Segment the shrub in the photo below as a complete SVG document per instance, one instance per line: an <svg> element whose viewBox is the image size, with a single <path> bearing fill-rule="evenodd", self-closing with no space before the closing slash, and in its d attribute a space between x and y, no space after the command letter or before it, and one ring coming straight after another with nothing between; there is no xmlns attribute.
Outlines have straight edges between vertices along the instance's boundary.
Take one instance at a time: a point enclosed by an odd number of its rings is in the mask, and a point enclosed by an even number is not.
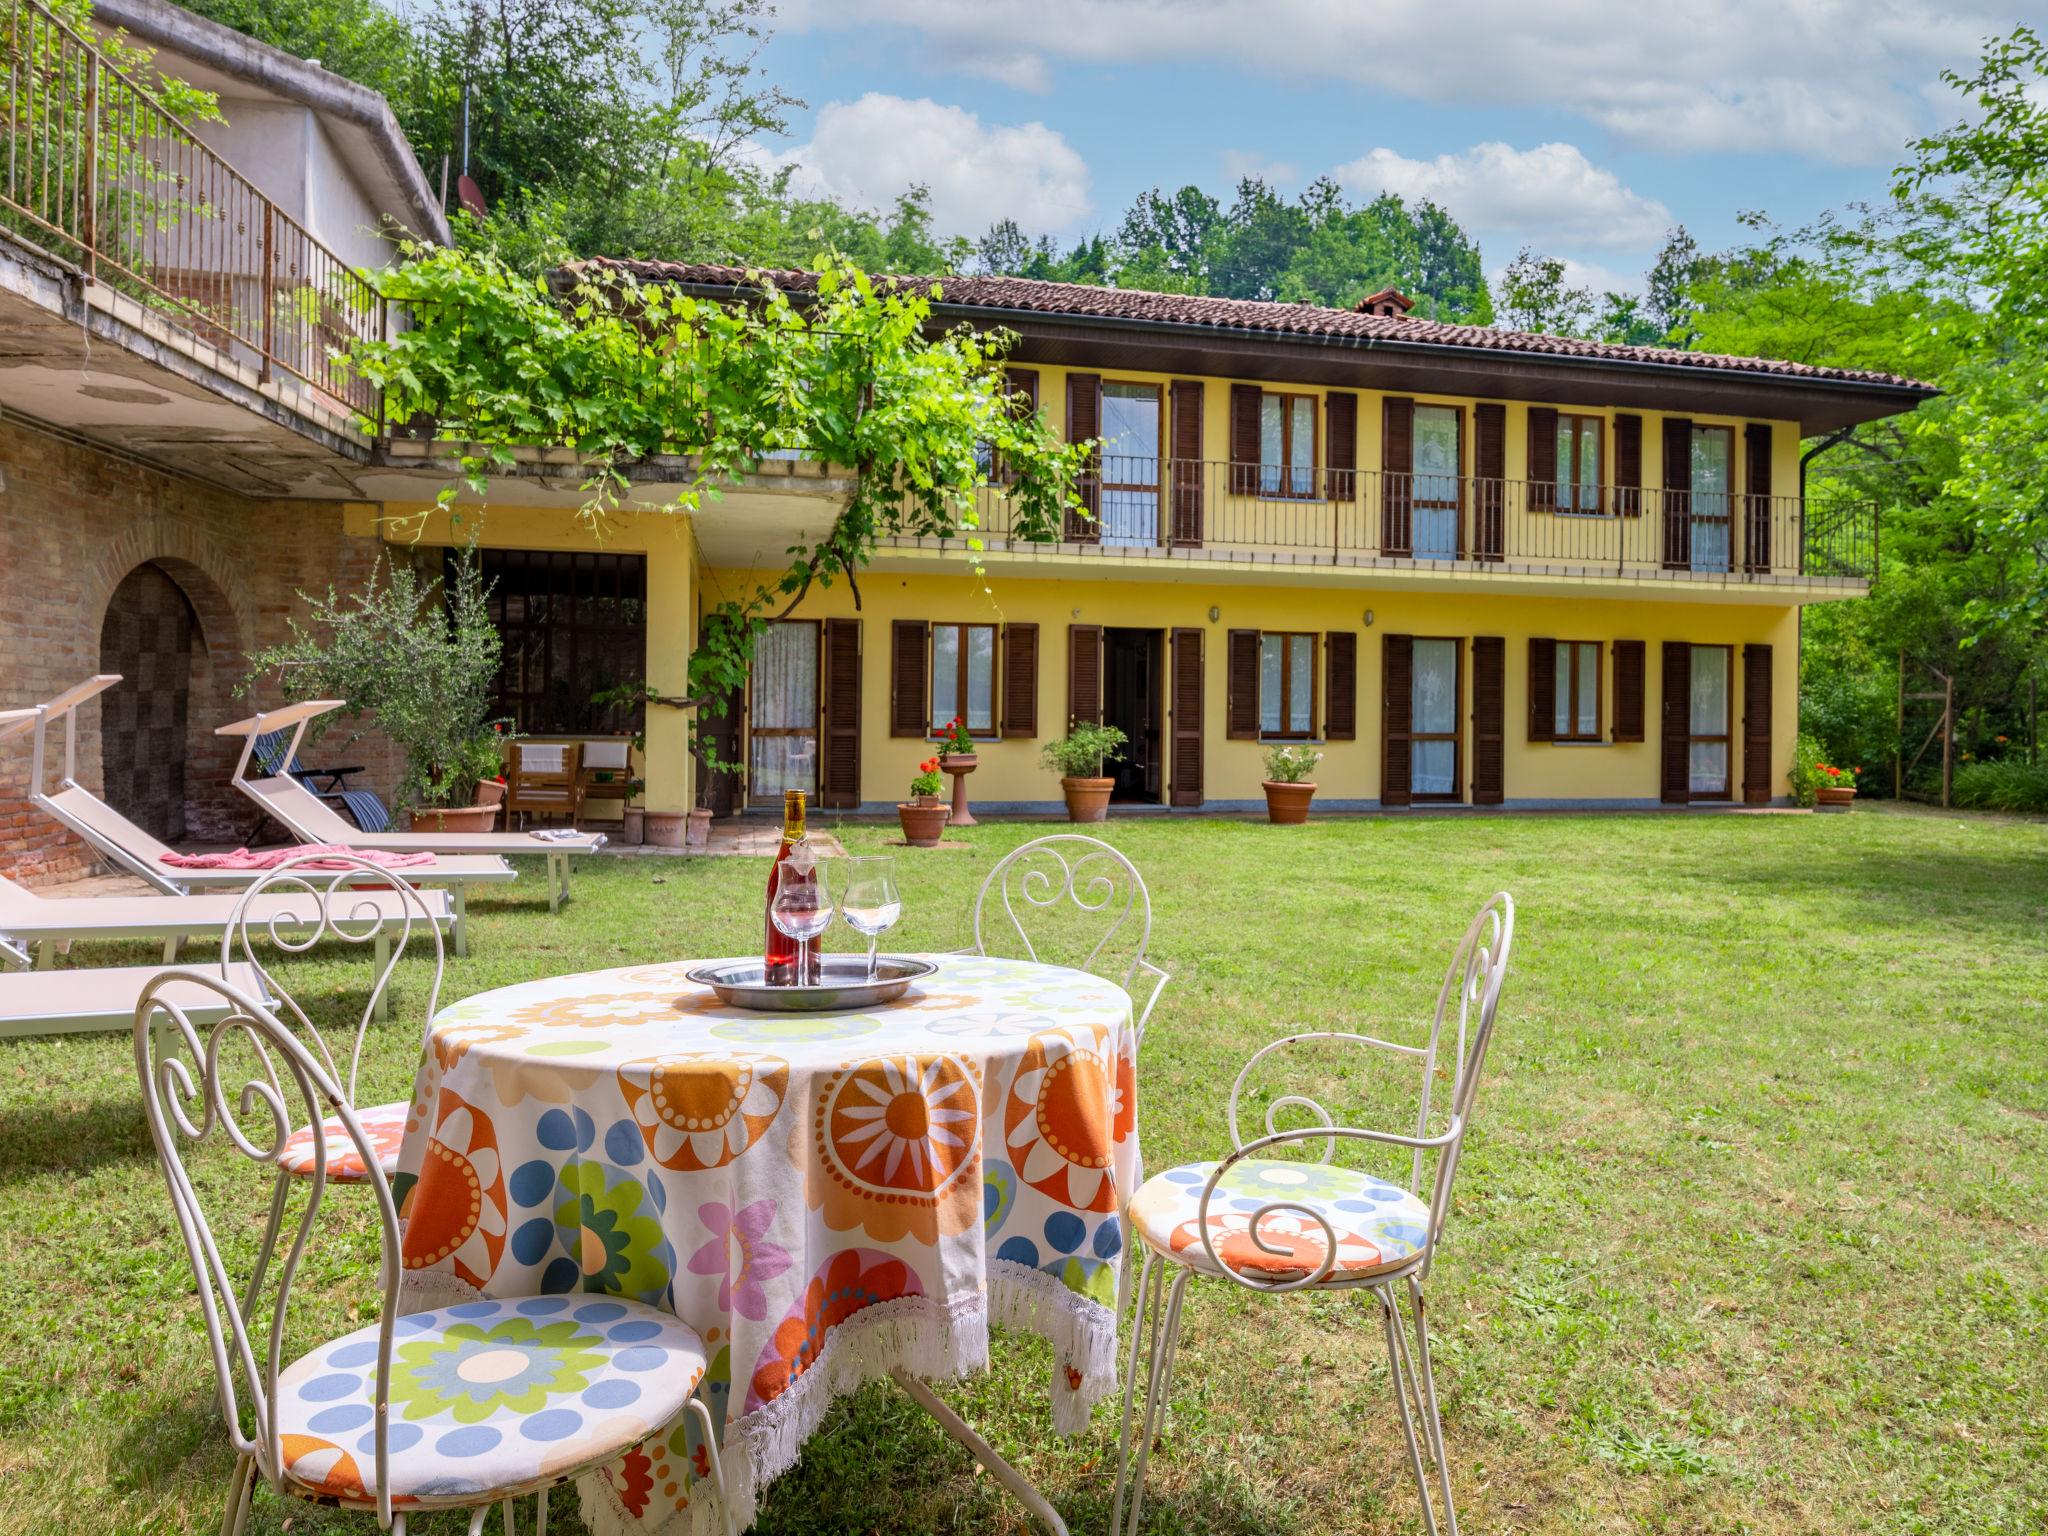
<svg viewBox="0 0 2048 1536"><path fill-rule="evenodd" d="M1793 765L1788 775L1794 799L1799 806L1811 809L1816 803L1821 776L1819 770L1824 758L1824 752L1820 742L1814 735L1803 732L1796 739Z"/></svg>
<svg viewBox="0 0 2048 1536"><path fill-rule="evenodd" d="M1128 743L1125 733L1116 727L1082 722L1074 726L1066 737L1046 743L1041 752L1042 763L1065 778L1100 778L1106 761L1122 760L1121 748Z"/></svg>
<svg viewBox="0 0 2048 1536"><path fill-rule="evenodd" d="M1266 777L1269 781L1290 784L1306 781L1324 753L1305 745L1279 744L1269 748L1266 754Z"/></svg>
<svg viewBox="0 0 2048 1536"><path fill-rule="evenodd" d="M2048 812L2048 763L2028 763L2018 758L1963 763L1955 770L1952 791L1955 805L1967 808L2007 811Z"/></svg>

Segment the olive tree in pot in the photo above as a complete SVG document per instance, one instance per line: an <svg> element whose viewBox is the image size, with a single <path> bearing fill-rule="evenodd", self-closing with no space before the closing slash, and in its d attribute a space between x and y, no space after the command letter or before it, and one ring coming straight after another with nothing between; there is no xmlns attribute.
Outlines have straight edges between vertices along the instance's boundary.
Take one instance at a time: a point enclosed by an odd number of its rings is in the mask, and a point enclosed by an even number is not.
<svg viewBox="0 0 2048 1536"><path fill-rule="evenodd" d="M1043 764L1060 775L1070 821L1078 823L1104 822L1115 780L1102 775L1107 762L1120 760L1128 738L1116 727L1087 722L1076 723L1065 737L1048 743L1040 751Z"/></svg>
<svg viewBox="0 0 2048 1536"><path fill-rule="evenodd" d="M1266 753L1266 776L1263 785L1271 823L1290 825L1304 823L1307 819L1311 801L1317 786L1309 777L1323 753L1305 745L1277 744Z"/></svg>
<svg viewBox="0 0 2048 1536"><path fill-rule="evenodd" d="M499 814L496 803L480 804L479 787L503 773L505 746L514 736L491 712L502 643L487 609L487 595L473 546L458 552L447 580L423 576L410 560L381 557L360 590L341 595L331 586L322 597L300 592L309 614L290 620L292 639L252 656L252 676L273 675L292 698L341 698L351 720L373 715L375 727L402 751L406 763L394 797L416 825L450 831L489 830Z"/></svg>

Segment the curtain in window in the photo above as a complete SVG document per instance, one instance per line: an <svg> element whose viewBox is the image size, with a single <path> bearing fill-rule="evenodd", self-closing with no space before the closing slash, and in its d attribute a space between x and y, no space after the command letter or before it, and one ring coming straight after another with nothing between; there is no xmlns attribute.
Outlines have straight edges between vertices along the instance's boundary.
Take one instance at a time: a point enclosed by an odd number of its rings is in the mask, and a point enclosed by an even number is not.
<svg viewBox="0 0 2048 1536"><path fill-rule="evenodd" d="M1102 451L1101 544L1112 546L1149 546L1159 542L1159 477L1160 401L1157 386L1105 383L1102 394Z"/></svg>
<svg viewBox="0 0 2048 1536"><path fill-rule="evenodd" d="M976 626L966 630L968 649L967 699L963 715L970 732L992 731L994 727L994 689L996 632L993 626Z"/></svg>
<svg viewBox="0 0 2048 1536"><path fill-rule="evenodd" d="M1259 666L1260 731L1266 733L1277 733L1283 731L1283 670L1282 635L1266 634L1260 638Z"/></svg>
<svg viewBox="0 0 2048 1536"><path fill-rule="evenodd" d="M1694 646L1691 651L1691 684L1690 727L1692 735L1719 735L1725 739L1711 742L1694 741L1690 746L1689 789L1694 795L1718 795L1727 793L1729 748L1725 736L1729 722L1728 671L1729 652L1717 646Z"/></svg>
<svg viewBox="0 0 2048 1536"><path fill-rule="evenodd" d="M1732 485L1731 444L1733 435L1724 429L1694 429L1691 466L1691 568L1696 571L1721 572L1729 570L1730 517Z"/></svg>
<svg viewBox="0 0 2048 1536"><path fill-rule="evenodd" d="M1416 406L1413 415L1413 556L1418 559L1451 560L1457 558L1460 484L1459 420L1457 411L1450 407Z"/></svg>
<svg viewBox="0 0 2048 1536"><path fill-rule="evenodd" d="M749 786L751 794L765 799L791 789L814 791L816 784L816 735L817 719L816 630L809 623L772 623L757 641L753 677Z"/></svg>
<svg viewBox="0 0 2048 1536"><path fill-rule="evenodd" d="M1457 645L1453 641L1416 639L1412 646L1412 730L1418 734L1452 734L1456 731ZM1412 793L1416 795L1449 795L1455 787L1456 742L1448 741L1417 741L1412 743Z"/></svg>

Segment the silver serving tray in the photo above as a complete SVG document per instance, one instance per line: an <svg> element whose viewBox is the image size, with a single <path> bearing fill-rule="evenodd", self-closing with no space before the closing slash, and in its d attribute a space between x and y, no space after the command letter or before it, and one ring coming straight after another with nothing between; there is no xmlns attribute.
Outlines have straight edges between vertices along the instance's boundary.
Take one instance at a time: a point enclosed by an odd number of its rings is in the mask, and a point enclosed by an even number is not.
<svg viewBox="0 0 2048 1536"><path fill-rule="evenodd" d="M701 965L686 972L687 980L710 988L728 1005L759 1011L851 1011L895 1001L914 983L934 973L938 967L931 961L888 955L877 955L874 976L870 979L865 955L828 954L821 956L821 981L815 984L771 985L765 980L765 963L758 958Z"/></svg>

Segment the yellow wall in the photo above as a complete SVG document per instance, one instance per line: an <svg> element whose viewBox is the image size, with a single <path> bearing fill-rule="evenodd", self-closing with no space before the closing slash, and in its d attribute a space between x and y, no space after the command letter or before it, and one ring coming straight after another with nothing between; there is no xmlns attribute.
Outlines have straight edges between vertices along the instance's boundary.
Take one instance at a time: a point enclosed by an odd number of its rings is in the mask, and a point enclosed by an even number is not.
<svg viewBox="0 0 2048 1536"><path fill-rule="evenodd" d="M1654 801L1658 795L1659 641L1774 645L1774 796L1786 795L1796 717L1796 611L1795 607L1563 598L1073 579L1021 579L1004 573L998 560L987 576L866 573L862 578L862 796L870 805L902 798L926 743L889 736L890 621L908 617L936 622L1036 622L1039 626L1038 737L986 744L970 787L976 801L1052 803L1059 799L1058 779L1038 763L1038 749L1067 723L1067 629L1073 623L1140 628L1198 627L1204 636L1205 795L1208 801L1260 801L1264 746L1225 738L1225 638L1229 629L1350 630L1359 637L1358 739L1327 743L1316 775L1322 799L1377 800L1380 793L1381 636L1390 633L1451 637L1498 635L1506 640L1505 780L1508 800ZM1580 640L1640 639L1647 642L1645 742L1638 744L1569 745L1527 742L1529 637ZM796 618L856 617L850 594L837 588L807 597ZM1740 797L1740 650L1730 684L1736 695L1733 788ZM1466 647L1462 712L1468 734L1461 777L1469 797L1470 648ZM707 572L707 582L735 589L758 573ZM1612 678L1603 661L1603 725L1611 718Z"/></svg>

